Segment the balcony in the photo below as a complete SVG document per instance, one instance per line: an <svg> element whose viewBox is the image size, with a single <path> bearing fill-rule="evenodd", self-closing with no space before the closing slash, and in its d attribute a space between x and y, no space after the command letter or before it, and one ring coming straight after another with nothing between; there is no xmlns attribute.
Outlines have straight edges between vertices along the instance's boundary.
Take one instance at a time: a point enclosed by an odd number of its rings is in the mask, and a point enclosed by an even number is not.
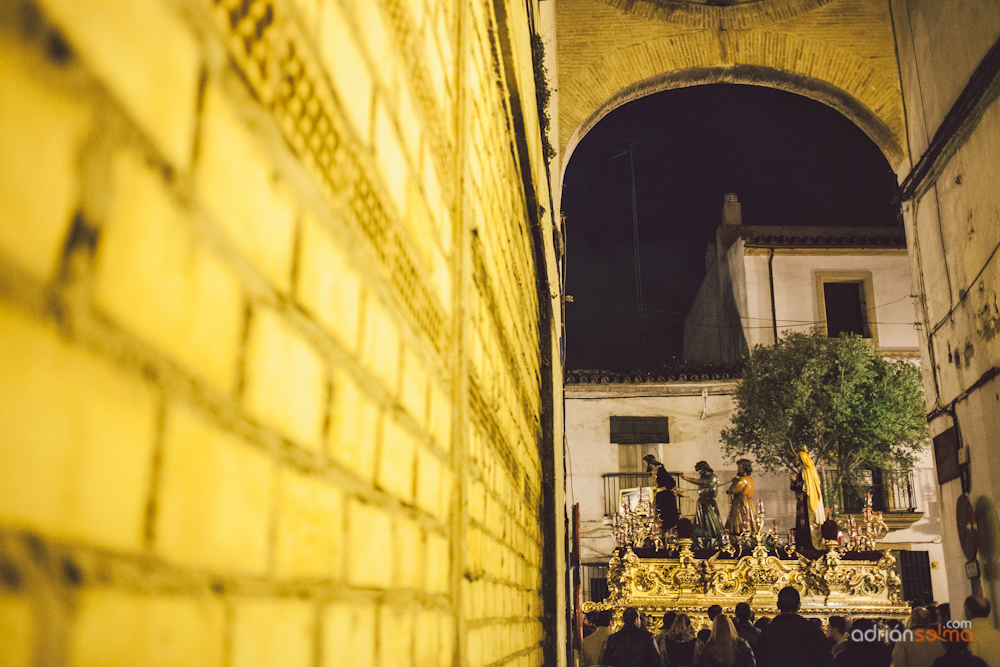
<svg viewBox="0 0 1000 667"><path fill-rule="evenodd" d="M872 510L883 512L883 519L891 531L909 527L923 516L922 512L917 512L914 476L912 471L888 470L872 470L864 472L865 484L859 491L849 485L836 485L834 472L827 470L821 472L824 494L824 503L827 508L839 507L839 514L859 514L864 510L866 494L870 492L872 496Z"/></svg>
<svg viewBox="0 0 1000 667"><path fill-rule="evenodd" d="M602 475L604 486L605 510L605 516L613 516L618 512L619 506L620 490L625 489L636 488L640 486L649 487L652 482L649 473L606 473ZM686 496L679 499L680 511L681 515L693 514L694 500L690 500ZM681 473L670 472L676 483L679 487ZM685 504L690 501L693 508L685 513ZM696 491L691 498L696 499Z"/></svg>

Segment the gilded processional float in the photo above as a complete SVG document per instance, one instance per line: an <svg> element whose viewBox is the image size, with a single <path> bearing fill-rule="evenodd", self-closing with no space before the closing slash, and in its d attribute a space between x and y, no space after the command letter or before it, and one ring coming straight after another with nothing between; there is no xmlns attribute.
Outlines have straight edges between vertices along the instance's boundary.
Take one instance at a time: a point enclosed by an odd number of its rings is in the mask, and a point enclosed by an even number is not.
<svg viewBox="0 0 1000 667"><path fill-rule="evenodd" d="M705 549L696 535L697 526L684 517L672 528L664 533L655 501L640 488L636 502L626 498L612 524L617 546L608 568L608 596L603 602L584 602L582 612L613 610L612 631L620 629L623 610L632 606L647 614L650 630L658 633L664 612L671 610L688 614L695 626L707 625L706 609L718 603L730 615L738 603L747 602L758 616L775 616L778 591L787 586L794 587L801 595L800 615L825 619L832 615L849 615L855 618L906 619L911 607L901 599L901 581L895 570L895 559L888 550L878 551L875 544L889 533L880 512L872 512L870 493L860 519L848 515L839 525L833 512L822 526L822 549L816 549L814 544L796 545L795 530L779 533L776 519L768 528L762 500L733 536L725 529L716 548Z"/></svg>

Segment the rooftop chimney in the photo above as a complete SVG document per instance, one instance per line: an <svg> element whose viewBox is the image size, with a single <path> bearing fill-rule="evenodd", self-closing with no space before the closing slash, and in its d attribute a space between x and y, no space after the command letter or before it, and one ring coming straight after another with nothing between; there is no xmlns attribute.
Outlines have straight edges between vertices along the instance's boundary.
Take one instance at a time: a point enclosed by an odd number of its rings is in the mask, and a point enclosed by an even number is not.
<svg viewBox="0 0 1000 667"><path fill-rule="evenodd" d="M724 195L723 218L723 225L742 225L741 206L735 193L728 193Z"/></svg>

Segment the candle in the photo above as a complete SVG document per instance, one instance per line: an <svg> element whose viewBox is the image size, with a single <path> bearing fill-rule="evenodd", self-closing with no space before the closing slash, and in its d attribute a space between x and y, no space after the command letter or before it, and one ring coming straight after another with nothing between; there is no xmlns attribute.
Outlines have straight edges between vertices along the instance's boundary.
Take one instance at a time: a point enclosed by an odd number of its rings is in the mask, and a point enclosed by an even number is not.
<svg viewBox="0 0 1000 667"><path fill-rule="evenodd" d="M794 527L793 529L789 529L789 533L788 542L791 545L795 545L796 542L795 537L795 532Z"/></svg>
<svg viewBox="0 0 1000 667"><path fill-rule="evenodd" d="M843 547L844 543L843 537L843 533L842 531L838 531L838 540L839 546Z"/></svg>
<svg viewBox="0 0 1000 667"><path fill-rule="evenodd" d="M764 504L762 499L759 499L759 511L762 515L764 512Z"/></svg>
<svg viewBox="0 0 1000 667"><path fill-rule="evenodd" d="M777 518L773 519L773 527L772 532L777 533L777 523L776 519Z"/></svg>
<svg viewBox="0 0 1000 667"><path fill-rule="evenodd" d="M866 495L866 504L867 506L871 506L871 492L868 492Z"/></svg>

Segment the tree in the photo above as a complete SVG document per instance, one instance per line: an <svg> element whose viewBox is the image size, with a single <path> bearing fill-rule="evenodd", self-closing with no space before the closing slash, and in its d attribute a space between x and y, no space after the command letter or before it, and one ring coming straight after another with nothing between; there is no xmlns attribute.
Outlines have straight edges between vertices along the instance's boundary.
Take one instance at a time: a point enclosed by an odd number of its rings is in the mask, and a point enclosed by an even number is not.
<svg viewBox="0 0 1000 667"><path fill-rule="evenodd" d="M860 489L862 471L880 469L911 469L928 436L919 369L912 363L886 360L869 342L857 335L830 338L818 329L809 334L788 333L774 347L757 346L749 356L735 394L736 412L730 427L723 431L724 452L730 460L751 454L760 467L768 471L798 473L800 466L797 452L806 447L818 467L831 467L835 485L846 483Z"/></svg>

